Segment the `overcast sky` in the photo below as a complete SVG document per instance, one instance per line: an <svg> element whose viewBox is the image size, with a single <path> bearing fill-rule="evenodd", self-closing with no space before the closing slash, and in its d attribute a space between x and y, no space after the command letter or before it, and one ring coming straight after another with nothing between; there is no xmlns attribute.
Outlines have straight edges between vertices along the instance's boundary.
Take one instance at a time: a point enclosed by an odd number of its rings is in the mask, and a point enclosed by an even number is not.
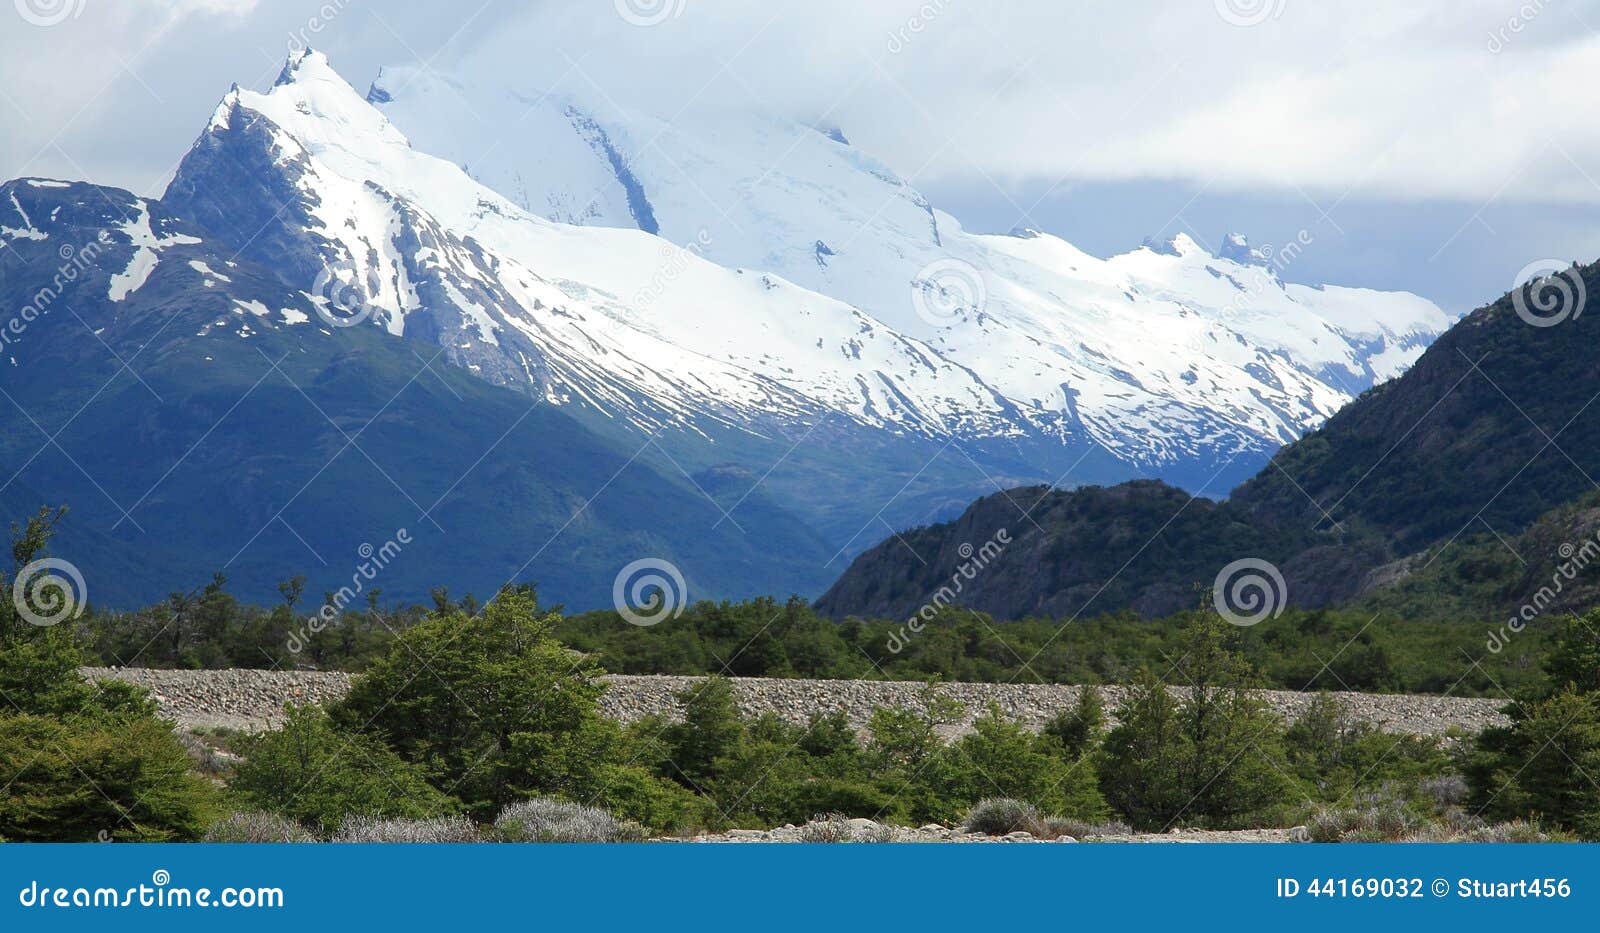
<svg viewBox="0 0 1600 933"><path fill-rule="evenodd" d="M529 88L603 94L625 107L670 116L685 107L755 109L838 124L856 145L884 159L972 229L1040 226L1101 255L1133 247L1145 236L1187 231L1211 247L1228 229L1282 244L1304 228L1315 237L1292 277L1417 291L1454 310L1466 310L1508 289L1516 272L1534 260L1600 258L1600 120L1592 119L1600 53L1600 1L1412 0L1403 4L1326 0L1171 0L1167 2L820 0L565 0L556 3L251 0L15 0L0 12L0 174L83 178L155 195L230 83L260 88L271 82L292 42L309 39L359 89L386 63L423 63L442 72L469 71Z"/></svg>

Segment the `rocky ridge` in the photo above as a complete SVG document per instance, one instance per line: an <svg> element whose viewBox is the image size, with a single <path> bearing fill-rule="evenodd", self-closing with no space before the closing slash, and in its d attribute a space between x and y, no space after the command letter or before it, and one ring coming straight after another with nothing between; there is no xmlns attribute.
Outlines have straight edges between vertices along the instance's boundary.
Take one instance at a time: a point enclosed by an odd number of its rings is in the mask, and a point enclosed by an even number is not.
<svg viewBox="0 0 1600 933"><path fill-rule="evenodd" d="M352 676L341 672L247 670L185 671L126 668L84 668L90 679L117 679L149 689L164 714L187 728L227 728L252 732L281 723L284 705L329 702L345 695ZM750 716L770 712L790 721L805 722L813 715L840 712L858 729L864 728L874 707L921 707L924 685L915 682L734 678L730 679L741 710ZM1431 735L1475 732L1507 722L1496 699L1434 696L1339 693L1353 717L1390 732ZM991 704L1031 729L1038 729L1053 715L1073 705L1080 687L1060 685L951 683L938 686L939 693L962 702L966 717L944 729L948 737L962 734ZM702 678L683 676L609 675L610 688L600 701L603 714L626 723L653 714L673 715L678 707L674 695ZM1280 715L1293 719L1315 695L1288 691L1262 691L1262 698ZM1123 685L1099 687L1112 712L1128 691ZM1186 688L1174 687L1180 697Z"/></svg>

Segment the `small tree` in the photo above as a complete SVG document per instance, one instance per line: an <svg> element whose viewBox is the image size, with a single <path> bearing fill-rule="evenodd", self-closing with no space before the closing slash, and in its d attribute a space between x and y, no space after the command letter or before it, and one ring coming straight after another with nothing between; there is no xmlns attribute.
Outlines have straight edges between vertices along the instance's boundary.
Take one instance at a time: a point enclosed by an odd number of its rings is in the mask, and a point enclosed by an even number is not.
<svg viewBox="0 0 1600 933"><path fill-rule="evenodd" d="M1181 726L1177 702L1152 671L1144 669L1122 703L1118 713L1119 724L1109 732L1103 743L1104 761L1100 775L1101 787L1108 802L1137 828L1160 829L1177 816L1188 801L1184 777L1186 760L1192 756L1191 741Z"/></svg>
<svg viewBox="0 0 1600 933"><path fill-rule="evenodd" d="M717 761L737 746L744 732L731 685L726 678L713 675L677 693L677 698L683 708L683 721L667 728L663 735L671 768L670 774L686 787L701 788L718 777Z"/></svg>
<svg viewBox="0 0 1600 933"><path fill-rule="evenodd" d="M1600 840L1600 788L1594 787L1593 776L1600 773L1600 625L1600 610L1582 619L1574 617L1565 625L1546 664L1550 682L1547 688L1505 708L1512 724L1482 732L1465 771L1472 789L1472 802L1484 812L1506 819L1534 818L1572 830L1588 840Z"/></svg>
<svg viewBox="0 0 1600 933"><path fill-rule="evenodd" d="M73 625L66 621L47 627L32 625L18 613L10 596L16 577L26 565L43 556L63 511L44 509L13 533L11 571L0 575L0 683L0 776L6 781L0 795L0 839L76 842L99 839L178 841L198 838L215 812L216 792L191 769L189 758L167 722L155 718L153 705L142 691L124 683L88 683L78 671L85 660Z"/></svg>
<svg viewBox="0 0 1600 933"><path fill-rule="evenodd" d="M551 634L560 614L540 611L531 587L506 587L476 617L440 596L438 611L397 635L387 653L356 680L346 698L332 710L334 719L346 729L363 732L387 743L404 760L417 766L435 787L460 799L475 818L490 820L504 805L530 796L551 795L586 803L600 798L619 777L615 769L625 767L623 730L599 714L597 703L606 686L594 660L568 652ZM646 779L637 768L626 779Z"/></svg>
<svg viewBox="0 0 1600 933"><path fill-rule="evenodd" d="M1574 616L1566 622L1549 657L1544 664L1550 679L1550 693L1554 694L1568 688L1577 693L1590 694L1600 692L1600 609L1595 609L1583 618Z"/></svg>
<svg viewBox="0 0 1600 933"><path fill-rule="evenodd" d="M1057 741L1068 759L1075 759L1096 749L1103 736L1105 725L1104 699L1097 687L1086 686L1079 689L1073 708L1060 713L1045 724L1043 733Z"/></svg>
<svg viewBox="0 0 1600 933"><path fill-rule="evenodd" d="M949 764L944 771L944 796L952 807L946 818L953 819L981 799L995 797L1022 800L1048 814L1086 820L1100 819L1107 815L1106 803L1098 788L1094 762L1086 756L1067 763L1056 753L1054 739L1029 733L1019 724L1004 717L998 707L992 706L986 714L975 721L973 731L952 744L944 754Z"/></svg>
<svg viewBox="0 0 1600 933"><path fill-rule="evenodd" d="M1136 825L1146 828L1162 828L1182 818L1226 829L1281 817L1300 788L1287 776L1282 723L1252 691L1253 673L1229 643L1238 631L1213 614L1198 617L1186 630L1178 669L1188 682L1189 696L1181 704L1174 701L1153 674L1145 671L1119 715L1120 725L1108 735L1102 785L1108 798Z"/></svg>

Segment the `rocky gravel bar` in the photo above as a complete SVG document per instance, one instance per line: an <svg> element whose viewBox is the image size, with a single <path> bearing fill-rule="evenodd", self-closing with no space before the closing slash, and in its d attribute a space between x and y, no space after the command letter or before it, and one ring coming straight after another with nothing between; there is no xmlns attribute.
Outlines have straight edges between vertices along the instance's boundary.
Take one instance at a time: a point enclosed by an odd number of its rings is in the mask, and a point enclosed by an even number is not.
<svg viewBox="0 0 1600 933"><path fill-rule="evenodd" d="M117 679L149 689L164 715L189 728L225 728L252 732L279 724L286 704L322 703L340 698L348 689L352 675L338 672L248 670L183 671L134 668L85 668L84 673L94 679ZM740 709L749 716L770 712L790 721L805 722L813 715L840 712L860 730L875 707L921 707L925 685L914 682L731 678ZM1431 735L1474 734L1487 727L1505 724L1501 700L1420 695L1386 695L1338 692L1352 716L1389 732ZM1034 729L1074 703L1079 687L1060 685L951 683L936 689L965 705L966 717L945 730L948 736L960 735L992 703L1008 716ZM674 695L702 678L682 676L611 675L601 706L605 715L627 723L652 714L675 715L678 706ZM1284 718L1295 718L1315 695L1290 691L1261 691L1262 698ZM1128 689L1112 685L1099 687L1112 712ZM1171 688L1181 697L1186 688Z"/></svg>
<svg viewBox="0 0 1600 933"><path fill-rule="evenodd" d="M833 823L813 821L802 826L787 825L769 830L739 829L681 837L651 840L656 842L719 843L789 843L812 842L897 843L1110 843L1292 843L1307 841L1305 827L1255 829L1234 831L1175 829L1167 833L1138 833L1090 834L1079 837L1067 835L1043 839L1024 831L997 836L969 832L936 824L915 828L892 826L865 819L848 819Z"/></svg>

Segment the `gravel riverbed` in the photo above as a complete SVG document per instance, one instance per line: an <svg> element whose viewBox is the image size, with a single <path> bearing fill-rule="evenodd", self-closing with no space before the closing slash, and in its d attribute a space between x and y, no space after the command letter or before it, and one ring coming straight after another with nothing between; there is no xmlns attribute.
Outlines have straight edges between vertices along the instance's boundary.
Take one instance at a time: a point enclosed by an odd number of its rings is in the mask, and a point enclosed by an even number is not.
<svg viewBox="0 0 1600 933"><path fill-rule="evenodd" d="M85 668L90 678L120 680L150 689L164 715L189 728L226 728L252 732L280 724L284 705L333 701L347 692L352 675L336 672L246 670L178 671L135 668ZM920 707L924 684L910 682L734 678L730 680L742 711L751 715L772 712L789 721L804 722L812 715L842 712L856 728L863 728L875 706ZM1456 731L1472 734L1507 720L1499 711L1505 702L1496 699L1339 693L1353 716L1390 732L1441 735ZM964 704L967 717L946 731L959 736L992 702L1005 714L1036 730L1055 713L1071 706L1080 687L1057 685L952 683L937 689ZM653 713L675 713L675 694L701 678L682 676L611 675L601 706L606 715L627 723ZM1292 719L1311 701L1313 694L1288 691L1262 691L1262 698L1281 715ZM1114 685L1100 687L1111 711L1127 692L1125 687ZM1185 688L1172 688L1180 696Z"/></svg>

